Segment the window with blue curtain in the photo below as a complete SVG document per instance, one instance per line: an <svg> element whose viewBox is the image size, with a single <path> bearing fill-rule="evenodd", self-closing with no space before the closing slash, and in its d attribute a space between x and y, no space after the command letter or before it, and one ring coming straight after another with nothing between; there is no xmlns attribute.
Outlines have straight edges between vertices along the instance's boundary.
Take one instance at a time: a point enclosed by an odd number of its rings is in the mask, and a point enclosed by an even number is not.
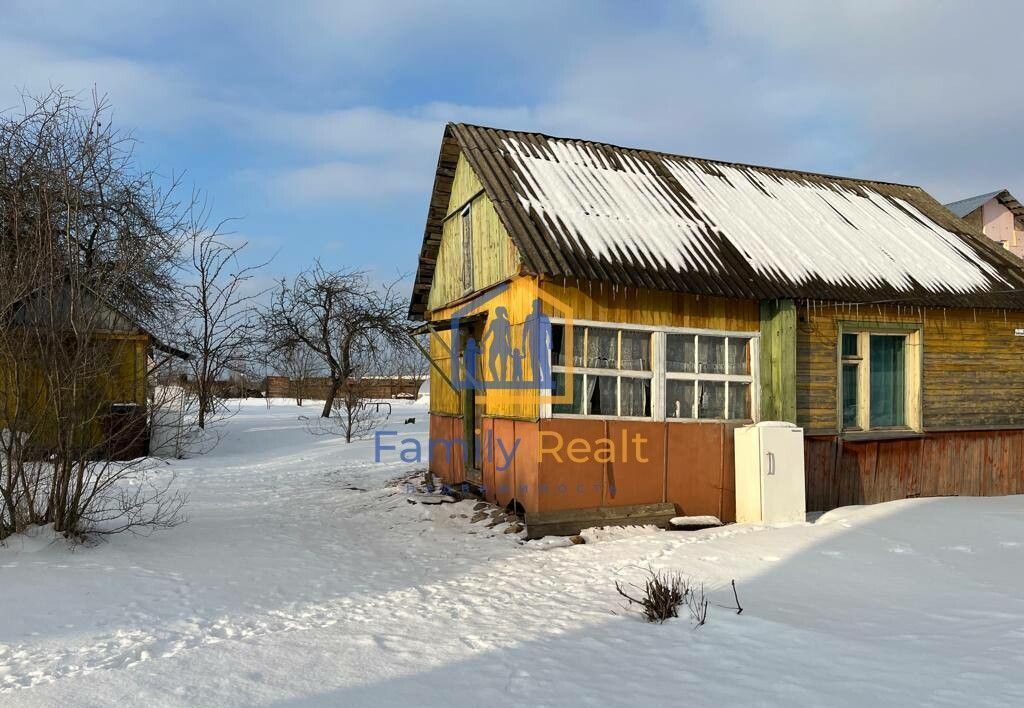
<svg viewBox="0 0 1024 708"><path fill-rule="evenodd" d="M870 335L870 427L897 427L906 425L905 402L906 369L905 364L905 336Z"/></svg>

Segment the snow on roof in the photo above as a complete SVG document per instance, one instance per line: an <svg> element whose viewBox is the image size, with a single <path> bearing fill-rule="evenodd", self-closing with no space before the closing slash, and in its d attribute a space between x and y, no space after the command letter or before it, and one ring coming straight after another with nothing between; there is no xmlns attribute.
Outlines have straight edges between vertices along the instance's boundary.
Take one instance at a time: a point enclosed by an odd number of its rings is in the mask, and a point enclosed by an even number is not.
<svg viewBox="0 0 1024 708"><path fill-rule="evenodd" d="M724 236L758 274L782 276L795 283L806 283L817 277L831 284L855 284L869 289L886 284L903 291L911 290L916 282L933 291L968 292L985 288L998 273L955 234L941 227L904 200L889 200L869 187L858 193L839 184L826 186L724 165L711 172L692 159L659 157L657 167L626 154L619 166L607 165L598 151L585 144L551 141L552 157L533 157L524 143L514 138L503 141L520 170L519 198L524 208L564 225L565 236L596 255L613 261L622 249L634 258L673 270L703 270L713 274L728 272L728 266L706 237L705 225ZM690 198L688 204L676 198L663 173L665 169Z"/></svg>
<svg viewBox="0 0 1024 708"><path fill-rule="evenodd" d="M432 207L450 192L449 164L455 144L473 167L529 270L535 273L702 294L759 299L787 297L858 302L894 301L910 304L1024 308L1024 267L971 231L919 187L721 162L613 146L605 144L450 123L442 149ZM410 314L422 313L439 239L429 219Z"/></svg>

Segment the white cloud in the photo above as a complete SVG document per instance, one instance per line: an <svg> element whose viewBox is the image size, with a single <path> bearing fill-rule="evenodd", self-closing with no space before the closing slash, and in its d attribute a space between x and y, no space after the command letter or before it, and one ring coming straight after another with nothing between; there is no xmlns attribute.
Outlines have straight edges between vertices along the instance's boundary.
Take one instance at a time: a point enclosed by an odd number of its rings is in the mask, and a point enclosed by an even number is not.
<svg viewBox="0 0 1024 708"><path fill-rule="evenodd" d="M203 111L205 103L193 82L170 69L108 55L81 56L63 52L50 46L27 42L6 40L0 36L0 67L18 67L17 72L5 72L8 84L0 84L0 109L13 109L20 105L22 91L39 96L56 86L86 97L94 89L110 101L116 123L127 127L144 125L148 129L181 129Z"/></svg>
<svg viewBox="0 0 1024 708"><path fill-rule="evenodd" d="M274 197L304 203L424 194L429 187L444 122L454 120L598 139L695 155L916 182L947 199L995 187L1024 185L1023 149L1016 134L1024 98L1013 86L1024 7L1015 3L891 2L706 1L690 7L668 3L646 12L609 5L524 3L512 14L506 7L467 2L382 4L317 0L254 10L241 0L199 9L161 0L131 13L122 2L81 9L15 2L0 30L0 66L18 68L7 75L11 84L37 91L54 83L109 92L119 123L187 134L197 128L208 129L246 150L232 169L262 183ZM13 105L16 92L0 84L0 107ZM442 35L460 44L438 44Z"/></svg>

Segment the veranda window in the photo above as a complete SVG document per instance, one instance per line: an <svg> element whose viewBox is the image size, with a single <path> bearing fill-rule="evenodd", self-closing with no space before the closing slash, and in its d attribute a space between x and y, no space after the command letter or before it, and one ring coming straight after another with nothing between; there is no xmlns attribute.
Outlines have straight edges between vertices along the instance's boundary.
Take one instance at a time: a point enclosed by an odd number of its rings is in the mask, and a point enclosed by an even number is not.
<svg viewBox="0 0 1024 708"><path fill-rule="evenodd" d="M552 405L552 414L585 415L607 417L652 417L652 331L626 330L606 327L576 326L573 330L573 403ZM553 393L557 397L566 395L567 355L564 324L555 324L552 331L553 347L552 355Z"/></svg>
<svg viewBox="0 0 1024 708"><path fill-rule="evenodd" d="M752 387L754 380L751 363L751 337L738 335L698 334L670 334L666 334L666 375L665 418L670 419L711 419L744 420L752 419Z"/></svg>
<svg viewBox="0 0 1024 708"><path fill-rule="evenodd" d="M754 373L752 363L753 335L736 333L681 333L635 328L617 328L613 326L576 324L572 331L572 402L551 405L551 414L558 415L671 419L748 420L753 418ZM565 396L567 391L568 351L564 324L554 324L552 366L555 396Z"/></svg>

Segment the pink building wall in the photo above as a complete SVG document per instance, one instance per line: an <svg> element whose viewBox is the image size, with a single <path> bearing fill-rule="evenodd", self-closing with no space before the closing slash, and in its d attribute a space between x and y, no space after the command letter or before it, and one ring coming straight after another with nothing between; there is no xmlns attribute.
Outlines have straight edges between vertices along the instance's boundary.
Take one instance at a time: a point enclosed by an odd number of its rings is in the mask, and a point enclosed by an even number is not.
<svg viewBox="0 0 1024 708"><path fill-rule="evenodd" d="M1002 244L1006 248L1018 256L1024 258L1024 232L1018 228L1013 215L1009 210L995 199L991 199L982 206L982 228L986 236Z"/></svg>

